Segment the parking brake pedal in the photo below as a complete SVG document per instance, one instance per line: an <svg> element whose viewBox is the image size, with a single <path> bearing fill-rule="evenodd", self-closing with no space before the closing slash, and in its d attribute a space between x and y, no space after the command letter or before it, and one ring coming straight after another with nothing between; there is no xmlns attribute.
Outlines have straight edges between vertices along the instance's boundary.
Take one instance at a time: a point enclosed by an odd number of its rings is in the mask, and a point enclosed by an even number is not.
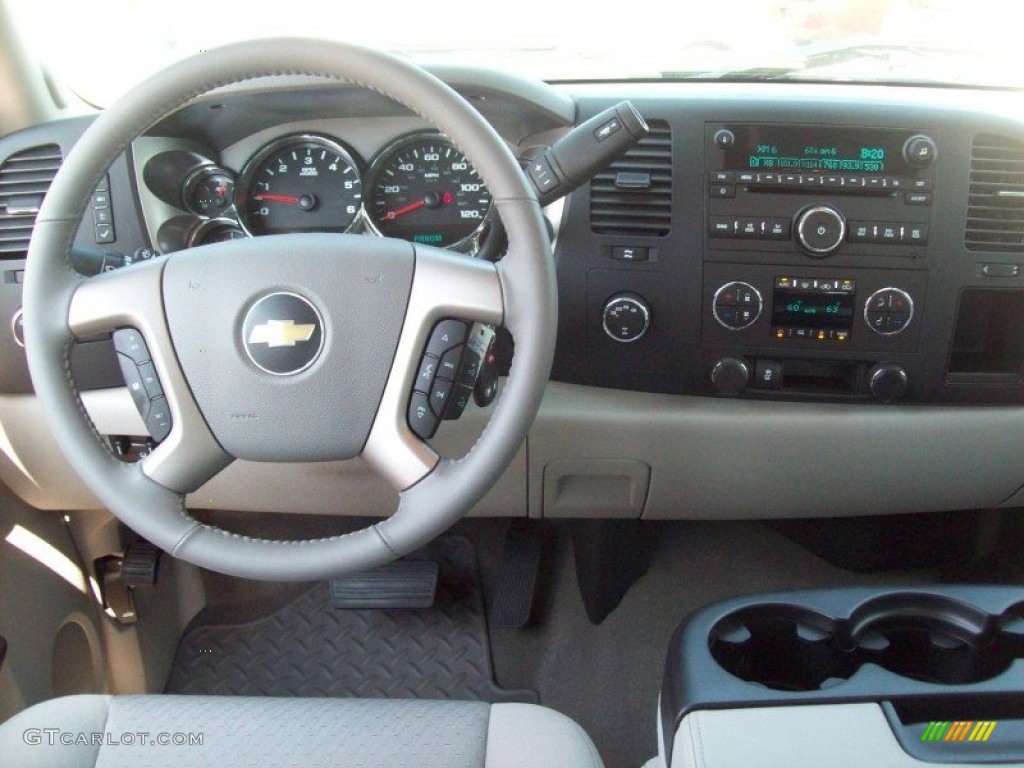
<svg viewBox="0 0 1024 768"><path fill-rule="evenodd" d="M531 617L541 556L541 535L536 529L513 527L508 530L505 537L502 569L496 595L490 611L490 625L497 628L518 629L527 625Z"/></svg>
<svg viewBox="0 0 1024 768"><path fill-rule="evenodd" d="M400 561L329 581L332 604L338 609L424 609L433 607L436 593L439 569L437 561Z"/></svg>
<svg viewBox="0 0 1024 768"><path fill-rule="evenodd" d="M156 586L161 550L146 540L136 537L127 546L123 556L111 555L96 560L96 570L100 579L105 612L121 624L135 624L138 619L134 590Z"/></svg>

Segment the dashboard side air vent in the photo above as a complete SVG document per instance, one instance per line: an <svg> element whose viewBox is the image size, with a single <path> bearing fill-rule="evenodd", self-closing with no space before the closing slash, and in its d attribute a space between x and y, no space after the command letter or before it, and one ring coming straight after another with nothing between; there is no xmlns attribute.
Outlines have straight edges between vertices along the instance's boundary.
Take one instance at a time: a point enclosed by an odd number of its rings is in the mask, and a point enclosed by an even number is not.
<svg viewBox="0 0 1024 768"><path fill-rule="evenodd" d="M670 126L665 121L649 121L650 133L604 171L595 176L590 185L590 220L592 231L601 234L660 237L667 235L671 229L672 207L672 147Z"/></svg>
<svg viewBox="0 0 1024 768"><path fill-rule="evenodd" d="M972 146L969 195L965 240L966 247L971 250L981 251L1019 253L1024 252L1024 142L996 135L977 135Z"/></svg>
<svg viewBox="0 0 1024 768"><path fill-rule="evenodd" d="M20 151L10 156L0 164L0 258L22 258L26 255L36 217L43 200L62 162L61 149L56 145L45 145Z"/></svg>

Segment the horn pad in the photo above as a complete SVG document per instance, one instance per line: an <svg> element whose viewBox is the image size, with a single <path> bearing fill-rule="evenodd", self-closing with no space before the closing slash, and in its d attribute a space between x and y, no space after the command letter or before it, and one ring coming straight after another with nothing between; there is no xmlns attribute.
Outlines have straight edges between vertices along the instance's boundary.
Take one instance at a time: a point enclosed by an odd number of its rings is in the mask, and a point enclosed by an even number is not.
<svg viewBox="0 0 1024 768"><path fill-rule="evenodd" d="M415 258L411 243L360 235L290 234L224 242L173 254L163 272L163 294L168 325L179 362L199 408L218 442L234 457L256 461L325 461L351 458L359 454L371 429L393 362L411 290Z"/></svg>

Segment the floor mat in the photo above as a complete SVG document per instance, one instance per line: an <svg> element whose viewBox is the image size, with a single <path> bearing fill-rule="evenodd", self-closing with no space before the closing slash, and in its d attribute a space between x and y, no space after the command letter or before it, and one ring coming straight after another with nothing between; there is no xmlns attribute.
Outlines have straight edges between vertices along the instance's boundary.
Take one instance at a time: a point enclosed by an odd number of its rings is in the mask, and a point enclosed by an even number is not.
<svg viewBox="0 0 1024 768"><path fill-rule="evenodd" d="M426 610L339 610L332 606L327 583L320 583L268 615L242 623L226 621L223 612L212 610L201 611L182 637L166 691L177 694L196 694L484 700L490 702L537 702L536 692L503 690L494 683L488 637L475 552L471 543L462 537L444 537L427 547L411 559L435 559L440 565L437 599L434 608Z"/></svg>

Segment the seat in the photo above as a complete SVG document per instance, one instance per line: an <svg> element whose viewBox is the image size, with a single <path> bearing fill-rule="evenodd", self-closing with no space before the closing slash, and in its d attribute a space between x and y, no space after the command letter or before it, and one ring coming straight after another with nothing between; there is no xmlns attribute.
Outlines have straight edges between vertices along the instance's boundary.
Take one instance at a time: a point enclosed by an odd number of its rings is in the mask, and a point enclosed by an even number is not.
<svg viewBox="0 0 1024 768"><path fill-rule="evenodd" d="M590 738L574 721L552 710L537 705L439 701L148 695L138 696L77 695L54 699L31 707L0 725L0 765L49 768L97 768L174 766L178 768L221 768L266 766L316 768L355 766L362 768L542 768L601 768L602 762Z"/></svg>

